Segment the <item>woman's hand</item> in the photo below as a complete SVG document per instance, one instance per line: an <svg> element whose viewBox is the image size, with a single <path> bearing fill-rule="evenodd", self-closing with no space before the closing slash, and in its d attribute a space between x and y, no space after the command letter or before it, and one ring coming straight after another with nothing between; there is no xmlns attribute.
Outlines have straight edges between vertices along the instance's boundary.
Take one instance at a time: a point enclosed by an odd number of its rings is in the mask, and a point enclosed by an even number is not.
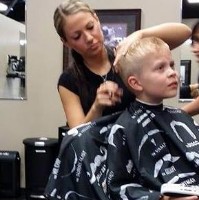
<svg viewBox="0 0 199 200"><path fill-rule="evenodd" d="M118 61L121 57L126 55L128 49L131 45L137 41L142 38L142 33L141 31L137 31L133 33L126 38L118 44L116 48L114 54L115 52L115 60L113 64L115 67L116 73L117 71L117 65Z"/></svg>
<svg viewBox="0 0 199 200"><path fill-rule="evenodd" d="M100 110L103 111L103 109L107 106L113 106L120 102L121 102L121 97L123 94L123 92L121 88L119 88L117 84L111 81L107 81L103 83L102 83L98 89L97 89L95 101L93 105L93 106L96 110Z"/></svg>
<svg viewBox="0 0 199 200"><path fill-rule="evenodd" d="M179 46L180 45L191 36L191 29L186 25L182 23L165 23L136 31L131 34L118 45L116 49L115 55L116 57L114 62L114 66L116 66L120 57L125 55L129 46L141 38L146 37L155 36L153 37L158 37L165 41L169 46L171 50ZM116 70L117 72L117 67Z"/></svg>

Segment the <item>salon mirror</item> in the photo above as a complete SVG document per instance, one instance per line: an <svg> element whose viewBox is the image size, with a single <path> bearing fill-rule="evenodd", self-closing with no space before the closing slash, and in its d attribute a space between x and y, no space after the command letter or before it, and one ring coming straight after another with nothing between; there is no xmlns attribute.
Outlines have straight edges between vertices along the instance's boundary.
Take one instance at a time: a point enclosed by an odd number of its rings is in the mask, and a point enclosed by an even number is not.
<svg viewBox="0 0 199 200"><path fill-rule="evenodd" d="M193 100L196 93L196 92L187 94L185 91L186 91L186 87L191 84L195 84L198 83L199 67L199 63L197 63L196 58L192 51L191 45L191 41L189 38L181 47L181 59L179 72L180 74L180 82L179 101L182 102L188 102ZM192 29L194 25L199 19L199 0L197 4L196 0L182 0L182 23L183 23L187 25ZM190 3L193 1L195 3Z"/></svg>
<svg viewBox="0 0 199 200"><path fill-rule="evenodd" d="M26 60L26 36L25 13L25 0L0 0L0 99L5 99L24 100L27 98L26 93L26 64L25 66Z"/></svg>

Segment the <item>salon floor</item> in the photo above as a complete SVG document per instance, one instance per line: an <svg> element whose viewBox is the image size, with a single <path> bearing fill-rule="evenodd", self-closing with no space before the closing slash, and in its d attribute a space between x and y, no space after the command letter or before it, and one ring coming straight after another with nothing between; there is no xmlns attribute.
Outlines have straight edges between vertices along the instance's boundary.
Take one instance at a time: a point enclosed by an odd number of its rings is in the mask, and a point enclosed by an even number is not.
<svg viewBox="0 0 199 200"><path fill-rule="evenodd" d="M25 195L26 194L22 194L16 197L0 197L0 200L26 200Z"/></svg>
<svg viewBox="0 0 199 200"><path fill-rule="evenodd" d="M25 190L23 188L22 191L20 195L17 195L17 197L1 197L0 195L0 200L44 200L46 199L42 196L44 195L41 195L41 198L35 198L37 197L33 198L28 197L30 198L26 198L25 194Z"/></svg>
<svg viewBox="0 0 199 200"><path fill-rule="evenodd" d="M10 198L12 197L0 197L0 200L46 200L44 197L40 198L29 198L31 197L27 198L24 196L26 195L19 195L21 196L14 197Z"/></svg>
<svg viewBox="0 0 199 200"><path fill-rule="evenodd" d="M42 200L44 199L36 198L32 199L34 198L30 199L28 197L28 199L24 196L18 196L20 197L12 198L6 198L8 197L4 198L0 197L0 200Z"/></svg>
<svg viewBox="0 0 199 200"><path fill-rule="evenodd" d="M0 195L0 200L48 200L42 195L36 197L35 195L34 197L32 196L28 196L28 197L27 199L24 193L16 197L1 197Z"/></svg>
<svg viewBox="0 0 199 200"><path fill-rule="evenodd" d="M26 200L26 198L24 197L10 198L6 198L8 197L4 198L0 198L0 200Z"/></svg>
<svg viewBox="0 0 199 200"><path fill-rule="evenodd" d="M11 198L6 197L4 198L1 197L0 200L25 200L27 199L23 196L19 197L13 198L15 197Z"/></svg>

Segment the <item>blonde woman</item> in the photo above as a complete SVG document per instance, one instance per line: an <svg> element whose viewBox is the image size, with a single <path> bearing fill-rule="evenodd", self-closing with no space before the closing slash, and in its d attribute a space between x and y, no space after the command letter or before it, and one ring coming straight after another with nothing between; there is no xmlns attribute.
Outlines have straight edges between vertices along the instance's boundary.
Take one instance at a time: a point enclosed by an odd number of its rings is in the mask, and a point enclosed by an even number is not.
<svg viewBox="0 0 199 200"><path fill-rule="evenodd" d="M175 48L185 41L189 37L191 32L189 28L183 24L179 23L167 23L134 32L130 35L116 47L116 58L113 49L104 45L104 36L103 36L99 19L94 10L90 8L88 4L79 0L67 0L60 4L55 11L54 16L54 24L57 32L63 44L72 50L73 64L67 68L67 69L60 77L58 83L58 89L65 114L67 123L70 128L95 119L105 115L124 110L134 98L129 92L112 66L116 64L121 55L125 54L128 47L139 38L150 36L156 36L161 38L168 43L171 49Z"/></svg>

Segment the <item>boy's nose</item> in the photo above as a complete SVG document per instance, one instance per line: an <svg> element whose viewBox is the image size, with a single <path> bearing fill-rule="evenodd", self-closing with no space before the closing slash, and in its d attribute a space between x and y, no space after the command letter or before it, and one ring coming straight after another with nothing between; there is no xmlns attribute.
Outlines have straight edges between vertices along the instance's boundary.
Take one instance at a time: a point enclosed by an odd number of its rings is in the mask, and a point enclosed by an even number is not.
<svg viewBox="0 0 199 200"><path fill-rule="evenodd" d="M168 75L171 76L177 76L178 74L178 73L175 69L171 68L169 68L169 70Z"/></svg>

